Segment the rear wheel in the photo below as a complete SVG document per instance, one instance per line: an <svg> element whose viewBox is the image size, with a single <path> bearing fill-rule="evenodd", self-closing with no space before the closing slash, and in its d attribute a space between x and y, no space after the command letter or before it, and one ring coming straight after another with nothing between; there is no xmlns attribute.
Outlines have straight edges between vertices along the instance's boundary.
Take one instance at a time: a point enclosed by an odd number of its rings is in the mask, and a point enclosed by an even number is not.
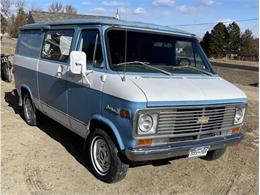
<svg viewBox="0 0 260 195"><path fill-rule="evenodd" d="M224 149L219 149L211 151L209 151L207 155L203 157L200 158L204 160L211 161L216 160L223 156L226 150L226 148L222 148Z"/></svg>
<svg viewBox="0 0 260 195"><path fill-rule="evenodd" d="M114 183L119 181L123 179L126 175L129 165L122 162L119 156L119 153L117 148L108 134L102 129L96 129L90 136L89 138L87 150L90 164L94 175L101 180L107 183Z"/></svg>
<svg viewBox="0 0 260 195"><path fill-rule="evenodd" d="M24 118L27 124L29 124L31 126L36 126L37 124L36 109L29 94L27 93L25 93L23 97L23 104Z"/></svg>

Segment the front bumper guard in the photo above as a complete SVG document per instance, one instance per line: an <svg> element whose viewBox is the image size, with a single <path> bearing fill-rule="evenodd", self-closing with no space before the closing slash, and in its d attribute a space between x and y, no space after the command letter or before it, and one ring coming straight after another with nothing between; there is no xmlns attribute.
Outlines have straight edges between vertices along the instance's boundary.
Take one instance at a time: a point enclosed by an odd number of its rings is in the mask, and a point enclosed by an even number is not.
<svg viewBox="0 0 260 195"><path fill-rule="evenodd" d="M188 155L191 148L196 147L209 145L210 147L209 151L210 151L227 147L227 146L231 146L240 142L243 138L244 137L242 133L238 133L240 134L223 137L214 138L210 139L193 141L191 142L181 143L165 144L167 145L156 146L137 148L127 149L125 150L125 154L128 159L132 161L150 161L155 160L166 159L176 157L186 156Z"/></svg>

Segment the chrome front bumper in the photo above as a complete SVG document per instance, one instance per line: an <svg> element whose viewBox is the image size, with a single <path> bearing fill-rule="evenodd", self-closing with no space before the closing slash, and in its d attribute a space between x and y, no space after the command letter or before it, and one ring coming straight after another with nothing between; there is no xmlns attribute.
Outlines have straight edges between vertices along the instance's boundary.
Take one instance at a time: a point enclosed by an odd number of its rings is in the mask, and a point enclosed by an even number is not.
<svg viewBox="0 0 260 195"><path fill-rule="evenodd" d="M223 137L214 138L196 141L192 141L179 143L168 144L159 146L144 147L140 148L136 148L126 149L125 154L127 158L131 161L150 161L155 160L166 159L175 157L186 156L188 155L191 148L196 147L203 146L210 146L209 152L210 151L227 147L227 146L231 146L240 142L243 138L244 137L242 133L238 133L240 134Z"/></svg>

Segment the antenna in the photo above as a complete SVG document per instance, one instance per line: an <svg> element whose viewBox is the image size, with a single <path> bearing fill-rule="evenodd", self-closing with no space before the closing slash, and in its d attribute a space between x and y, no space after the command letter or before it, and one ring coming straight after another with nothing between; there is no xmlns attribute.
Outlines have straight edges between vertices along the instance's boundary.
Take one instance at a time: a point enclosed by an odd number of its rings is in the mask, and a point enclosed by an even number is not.
<svg viewBox="0 0 260 195"><path fill-rule="evenodd" d="M120 20L119 19L119 10L117 8L116 13L116 19Z"/></svg>

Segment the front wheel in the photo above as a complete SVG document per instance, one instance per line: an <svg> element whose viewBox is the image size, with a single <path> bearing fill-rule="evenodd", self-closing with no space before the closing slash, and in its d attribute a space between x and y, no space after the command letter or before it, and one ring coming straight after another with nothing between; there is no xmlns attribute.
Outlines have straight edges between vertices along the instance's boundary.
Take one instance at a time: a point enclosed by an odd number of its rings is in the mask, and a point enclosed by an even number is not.
<svg viewBox="0 0 260 195"><path fill-rule="evenodd" d="M226 148L222 148L224 149L219 149L211 151L209 151L207 155L203 157L199 157L204 160L211 161L216 160L223 156L226 150Z"/></svg>
<svg viewBox="0 0 260 195"><path fill-rule="evenodd" d="M119 181L123 179L126 175L129 165L121 161L118 150L114 143L108 134L102 129L96 129L90 136L88 143L87 151L89 159L93 174L99 179L107 183L114 183Z"/></svg>

